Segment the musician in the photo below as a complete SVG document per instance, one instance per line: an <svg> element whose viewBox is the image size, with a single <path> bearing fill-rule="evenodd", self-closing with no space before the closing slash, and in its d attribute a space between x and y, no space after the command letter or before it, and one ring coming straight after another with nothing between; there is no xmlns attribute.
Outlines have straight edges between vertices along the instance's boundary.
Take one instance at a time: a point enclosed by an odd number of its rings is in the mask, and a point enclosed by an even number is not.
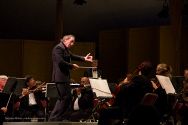
<svg viewBox="0 0 188 125"><path fill-rule="evenodd" d="M0 112L0 125L2 125L2 123L3 123L5 119L4 115L7 111L7 108L5 107L1 107Z"/></svg>
<svg viewBox="0 0 188 125"><path fill-rule="evenodd" d="M119 93L117 94L115 102L115 105L119 106L122 110L125 117L127 117L130 112L138 105L146 93L152 92L152 85L150 81L150 78L153 68L151 63L147 61L145 61L141 63L143 66L141 70L140 68L140 75L133 77L129 84L127 84L123 85Z"/></svg>
<svg viewBox="0 0 188 125"><path fill-rule="evenodd" d="M47 105L47 99L46 99L44 94L40 88L37 89L36 81L35 81L34 77L30 76L26 76L25 86L26 84L25 88L23 88L22 92L22 96L20 96L20 112L21 117L31 118L36 117L41 118L45 117L45 109Z"/></svg>
<svg viewBox="0 0 188 125"><path fill-rule="evenodd" d="M8 78L6 75L0 75L0 93L3 91L4 87L7 82ZM1 113L6 113L7 112L7 108L5 107L1 107L0 110Z"/></svg>
<svg viewBox="0 0 188 125"><path fill-rule="evenodd" d="M85 70L84 75L86 77L97 78L101 78L102 74L102 72L99 68L98 70L98 60L93 60L92 64L90 65L93 67L97 67L95 68L89 68Z"/></svg>
<svg viewBox="0 0 188 125"><path fill-rule="evenodd" d="M184 74L183 87L183 92L188 92L188 68L187 66L184 70Z"/></svg>
<svg viewBox="0 0 188 125"><path fill-rule="evenodd" d="M0 75L0 92L2 92L4 87L7 82L8 78L6 75Z"/></svg>
<svg viewBox="0 0 188 125"><path fill-rule="evenodd" d="M70 116L70 121L76 121L85 120L89 118L89 115L90 117L92 112L93 106L93 100L94 98L93 93L91 89L89 79L86 77L82 77L81 80L80 85L83 86L75 89L74 89L73 93L72 108L72 112Z"/></svg>
<svg viewBox="0 0 188 125"><path fill-rule="evenodd" d="M157 79L158 78L153 78L155 79L151 80L154 90L154 93L158 94L158 98L155 105L159 112L162 118L166 113L170 112L169 111L168 107L169 108L167 100L168 98L166 92L162 87ZM164 63L161 63L157 65L156 70L156 75L160 75L168 77L171 79L172 77L172 70L171 66L168 65Z"/></svg>
<svg viewBox="0 0 188 125"><path fill-rule="evenodd" d="M187 125L188 123L188 66L186 66L184 70L184 78L183 83L182 94L181 96L183 97L180 97L179 101L178 105L179 103L179 107L178 107L179 109L177 111L177 115L181 116L179 117L179 121L180 120L182 125Z"/></svg>
<svg viewBox="0 0 188 125"><path fill-rule="evenodd" d="M186 66L184 70L184 79L187 80L188 80L188 66Z"/></svg>
<svg viewBox="0 0 188 125"><path fill-rule="evenodd" d="M6 75L0 75L0 93L3 91L4 87L7 82L8 78ZM5 106L1 107L0 108L0 125L2 124L5 118L4 119L4 115L7 111L7 107L3 107ZM1 101L3 101L2 99Z"/></svg>
<svg viewBox="0 0 188 125"><path fill-rule="evenodd" d="M162 64L158 64L156 70L156 75L160 75L168 77L171 79L172 77L172 70L171 66L168 65L164 63L160 63ZM151 81L154 89L154 90L158 91L156 90L161 89L161 86L159 82L156 77L154 79L153 77Z"/></svg>
<svg viewBox="0 0 188 125"><path fill-rule="evenodd" d="M113 107L115 108L110 108L110 110L102 111L100 115L99 121L99 125L105 125L109 123L112 119L117 119L121 120L124 118L128 118L128 117L133 110L138 106L146 93L149 93L153 91L152 84L150 81L150 78L153 68L151 63L147 61L143 61L141 65L142 65L142 69L140 69L140 75L134 76L130 82L129 84L123 84L118 94L117 94ZM115 111L116 114L112 116L112 115Z"/></svg>

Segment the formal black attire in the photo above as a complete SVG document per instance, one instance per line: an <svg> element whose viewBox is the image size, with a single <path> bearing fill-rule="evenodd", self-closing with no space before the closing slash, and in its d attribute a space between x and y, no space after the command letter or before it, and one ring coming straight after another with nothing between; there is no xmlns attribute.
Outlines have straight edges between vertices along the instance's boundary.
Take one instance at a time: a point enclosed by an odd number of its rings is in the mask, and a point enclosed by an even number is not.
<svg viewBox="0 0 188 125"><path fill-rule="evenodd" d="M168 113L169 113L170 107L170 105L168 105L168 95L167 95L165 90L160 86L153 92L155 93L159 96L158 97L156 101L155 106L159 112L161 118L163 118L164 115Z"/></svg>
<svg viewBox="0 0 188 125"><path fill-rule="evenodd" d="M133 78L130 84L124 85L122 87L119 93L117 94L115 102L115 105L121 108L122 112L123 110L124 117L127 117L132 111L141 101L146 93L151 93L153 90L152 84L151 84L150 80L146 77L142 75L140 75Z"/></svg>
<svg viewBox="0 0 188 125"><path fill-rule="evenodd" d="M129 84L125 84L121 86L119 93L116 96L116 98L113 107L111 107L108 109L101 111L99 121L99 125L111 124L114 119L117 119L121 121L124 118L128 118L130 114L141 102L141 101L146 93L151 93L153 90L152 84L148 78L142 75L138 75L140 76L135 76ZM113 112L115 112L115 115L113 115Z"/></svg>
<svg viewBox="0 0 188 125"><path fill-rule="evenodd" d="M1 90L0 92L0 108L5 107L6 107L7 103L8 104L7 111L6 113L2 112L4 111L0 109L0 123L2 124L3 121L5 121L5 117L11 117L14 112L13 108L13 104L15 95L12 95L9 101L10 94L2 92Z"/></svg>
<svg viewBox="0 0 188 125"><path fill-rule="evenodd" d="M29 102L29 95L23 96L20 100L20 106L19 110L20 114L20 117L25 118L35 118L33 117L44 118L45 116L45 106L44 108L41 101L46 101L47 103L47 99L45 97L44 92L43 94L41 90L36 90L34 93L33 91L34 99L36 102L36 104L32 104L32 106ZM34 89L37 87L32 88Z"/></svg>
<svg viewBox="0 0 188 125"><path fill-rule="evenodd" d="M4 112L0 109L0 125L2 125L5 119L4 114ZM4 106L6 106L1 103L0 104L0 108L1 108ZM1 97L4 97L0 95L0 99L3 100ZM0 90L0 94L2 94L2 90Z"/></svg>
<svg viewBox="0 0 188 125"><path fill-rule="evenodd" d="M93 93L91 89L91 87L85 87L81 89L81 97L79 97L78 96L75 91L73 94L72 109L71 115L69 120L72 121L87 120L91 115L93 107L93 103L94 97ZM74 110L74 102L75 102L78 97L78 103L79 108L78 110Z"/></svg>
<svg viewBox="0 0 188 125"><path fill-rule="evenodd" d="M67 47L61 42L54 47L52 52L53 70L52 77L52 81L56 83L57 90L59 95L59 98L56 103L55 106L50 115L49 121L61 121L69 118L69 114L71 109L71 97L70 78L70 71L73 67L73 64L71 64L71 60L83 60L84 62L84 57L75 55L71 53Z"/></svg>

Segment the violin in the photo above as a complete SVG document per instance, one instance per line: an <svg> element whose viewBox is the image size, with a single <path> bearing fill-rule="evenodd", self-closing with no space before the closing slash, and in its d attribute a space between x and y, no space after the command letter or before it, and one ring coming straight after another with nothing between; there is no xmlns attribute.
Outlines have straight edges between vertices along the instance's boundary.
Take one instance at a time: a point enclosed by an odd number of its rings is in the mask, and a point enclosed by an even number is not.
<svg viewBox="0 0 188 125"><path fill-rule="evenodd" d="M22 95L18 98L20 99L27 95L31 94L29 93L34 93L34 92L42 89L42 88L46 83L47 82L43 82L43 83L39 85L35 88L34 89L27 87L29 88L23 88L22 91Z"/></svg>
<svg viewBox="0 0 188 125"><path fill-rule="evenodd" d="M140 65L136 67L136 68L132 73L128 73L126 76L126 78L118 84L116 84L115 89L115 90L114 94L117 95L119 93L120 89L123 84L127 84L131 83L132 79L133 78L137 75L138 75L141 70L142 70L144 66L145 65L141 64Z"/></svg>
<svg viewBox="0 0 188 125"><path fill-rule="evenodd" d="M109 107L113 105L115 101L115 99L120 90L122 85L126 84L130 84L133 77L136 77L134 76L138 75L139 72L143 69L144 65L145 64L140 64L134 71L134 72L127 74L125 79L121 81L118 85L116 84L114 93L112 93L112 95L113 97L109 99L105 102L103 106L104 108Z"/></svg>

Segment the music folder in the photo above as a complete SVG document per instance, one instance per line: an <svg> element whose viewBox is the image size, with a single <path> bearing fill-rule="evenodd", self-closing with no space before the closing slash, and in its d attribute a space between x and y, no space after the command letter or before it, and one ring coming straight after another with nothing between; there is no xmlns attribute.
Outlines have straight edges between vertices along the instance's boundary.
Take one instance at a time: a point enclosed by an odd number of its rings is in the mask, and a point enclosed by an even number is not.
<svg viewBox="0 0 188 125"><path fill-rule="evenodd" d="M112 98L112 95L110 90L106 79L90 79L92 78L89 79L92 90L96 95L96 97L103 98Z"/></svg>

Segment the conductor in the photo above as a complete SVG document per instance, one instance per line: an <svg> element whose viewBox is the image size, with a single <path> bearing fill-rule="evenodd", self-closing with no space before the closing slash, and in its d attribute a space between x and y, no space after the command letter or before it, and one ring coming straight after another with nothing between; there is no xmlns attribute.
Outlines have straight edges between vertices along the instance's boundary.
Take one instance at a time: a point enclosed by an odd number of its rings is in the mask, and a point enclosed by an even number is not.
<svg viewBox="0 0 188 125"><path fill-rule="evenodd" d="M49 119L49 121L59 121L68 120L70 115L71 105L72 98L71 94L70 79L70 70L74 70L79 68L80 67L76 64L72 64L71 61L72 60L85 61L91 62L93 61L93 57L88 54L85 57L72 54L69 49L74 45L75 41L75 36L71 35L65 35L64 37L60 39L60 43L56 45L53 49L52 54L53 67L52 78L52 82L54 82L56 83L56 87L59 95L59 98L56 103L54 108L51 113Z"/></svg>

